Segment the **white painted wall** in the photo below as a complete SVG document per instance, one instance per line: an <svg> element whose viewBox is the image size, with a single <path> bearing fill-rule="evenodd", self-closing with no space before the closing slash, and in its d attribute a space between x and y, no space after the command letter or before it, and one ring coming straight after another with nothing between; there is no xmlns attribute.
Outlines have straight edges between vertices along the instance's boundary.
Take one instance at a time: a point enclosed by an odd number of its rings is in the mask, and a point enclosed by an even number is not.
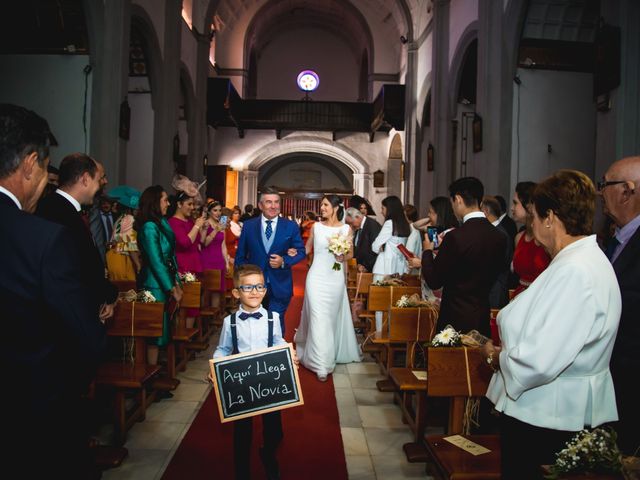
<svg viewBox="0 0 640 480"><path fill-rule="evenodd" d="M131 110L130 129L130 137L127 143L126 168L125 183L141 191L152 184L153 150L154 128L154 113L152 107L150 93L128 93L128 101ZM129 91L148 90L148 81L146 77L129 77Z"/></svg>
<svg viewBox="0 0 640 480"><path fill-rule="evenodd" d="M51 149L51 164L58 166L62 158L71 152L85 152L85 136L83 130L83 113L85 86L85 76L82 69L89 63L89 56L83 55L0 55L0 102L17 104L33 111L47 120L60 146ZM88 84L86 113L87 123L87 150L89 150L91 107L91 91L92 79L90 73Z"/></svg>
<svg viewBox="0 0 640 480"><path fill-rule="evenodd" d="M300 71L307 69L313 69L320 77L320 87L309 95L316 101L342 101L355 102L359 98L358 81L360 69L360 59L355 57L354 53L345 40L326 30L317 28L306 28L285 31L271 41L257 61L258 82L257 87L257 99L268 99L299 100L305 95L296 85L296 78Z"/></svg>
<svg viewBox="0 0 640 480"><path fill-rule="evenodd" d="M512 154L512 191L518 181L539 181L560 168L568 168L580 170L593 178L595 173L596 111L592 96L592 75L584 73L518 69L517 74L522 82L521 86L514 88ZM518 116L518 88L520 92L520 112ZM551 154L546 150L551 145Z"/></svg>
<svg viewBox="0 0 640 480"><path fill-rule="evenodd" d="M449 67L450 67L460 39L465 30L469 24L478 19L478 0L452 0L450 4L449 25Z"/></svg>

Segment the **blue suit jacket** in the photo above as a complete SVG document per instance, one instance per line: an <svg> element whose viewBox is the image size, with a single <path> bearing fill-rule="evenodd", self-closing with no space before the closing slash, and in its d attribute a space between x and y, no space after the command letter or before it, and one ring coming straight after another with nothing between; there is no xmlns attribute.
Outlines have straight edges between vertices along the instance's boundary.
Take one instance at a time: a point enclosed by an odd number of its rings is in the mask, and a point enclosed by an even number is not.
<svg viewBox="0 0 640 480"><path fill-rule="evenodd" d="M248 220L244 223L238 243L235 260L235 265L252 264L259 266L264 271L265 281L270 285L270 297L287 303L293 294L293 289L291 267L306 257L305 248L301 238L299 227L295 222L279 217L277 223L274 240L268 252L266 251L262 240L261 221L262 215ZM269 266L269 257L272 253L282 256L284 260L284 267L275 269ZM293 257L288 256L286 251L290 248L297 248L297 255Z"/></svg>

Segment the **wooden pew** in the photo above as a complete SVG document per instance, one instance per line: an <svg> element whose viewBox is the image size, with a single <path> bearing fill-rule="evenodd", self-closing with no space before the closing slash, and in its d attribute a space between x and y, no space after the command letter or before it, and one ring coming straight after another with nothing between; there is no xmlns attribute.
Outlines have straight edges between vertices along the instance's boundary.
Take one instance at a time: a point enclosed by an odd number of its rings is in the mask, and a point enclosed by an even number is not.
<svg viewBox="0 0 640 480"><path fill-rule="evenodd" d="M201 351L208 349L208 344L200 339L203 339L202 326L202 319L200 315L196 318L196 328L187 328L185 324L185 310L189 308L200 308L201 298L201 283L197 281L183 284L183 296L180 305L180 314L176 325L172 333L172 339L176 344L176 370L183 371L186 369L186 364L190 357L190 351Z"/></svg>
<svg viewBox="0 0 640 480"><path fill-rule="evenodd" d="M164 304L160 302L151 303L119 302L115 308L114 315L107 323L107 335L115 337L132 338L134 342L130 353L131 357L121 362L111 362L103 363L99 366L95 382L97 388L112 390L114 394L114 413L116 429L115 443L119 445L124 444L127 430L137 421L144 420L148 403L153 402L154 392L148 399L146 389L160 371L160 366L146 364L146 339L150 337L158 337L162 335L163 325ZM134 393L138 403L127 413L125 403L127 393Z"/></svg>
<svg viewBox="0 0 640 480"><path fill-rule="evenodd" d="M486 480L497 480L501 478L500 459L500 439L498 435L477 435L463 436L480 445L490 450L490 452L475 456L443 439L446 435L431 435L426 437L426 449L433 462L428 465L431 474L440 479L463 479Z"/></svg>
<svg viewBox="0 0 640 480"><path fill-rule="evenodd" d="M413 381L416 391L416 407L415 418L423 422L426 417L427 397L446 397L450 399L449 416L447 431L448 435L459 434L463 432L463 425L465 402L467 398L484 396L493 373L486 364L479 348L459 347L448 348L444 347L429 347L427 351L427 381ZM418 425L421 430L420 437L416 436L416 441L403 446L407 459L414 462L424 462L428 458L426 447L422 437L426 424ZM400 381L404 378L398 375L393 377ZM406 388L410 387L407 381ZM403 374L407 376L406 370Z"/></svg>
<svg viewBox="0 0 640 480"><path fill-rule="evenodd" d="M203 271L201 278L202 298L200 313L201 317L206 317L211 320L203 323L203 334L206 338L210 336L213 331L214 326L221 326L224 312L224 292L221 292L220 305L216 307L211 306L211 297L213 293L220 292L222 281L222 270L208 270Z"/></svg>
<svg viewBox="0 0 640 480"><path fill-rule="evenodd" d="M370 334L371 341L374 348L369 350L369 352L375 354L383 375L388 376L389 369L393 366L395 351L406 350L406 342L401 340L395 341L389 338L389 328L390 320L389 315L390 309L394 308L397 301L404 295L412 295L416 293L420 294L420 287L393 286L383 287L371 285L368 302L368 310L383 311L383 324L380 332L375 332L375 316L372 320L371 331L375 333ZM378 389L381 391L393 391L394 388L390 380L386 379L378 382Z"/></svg>

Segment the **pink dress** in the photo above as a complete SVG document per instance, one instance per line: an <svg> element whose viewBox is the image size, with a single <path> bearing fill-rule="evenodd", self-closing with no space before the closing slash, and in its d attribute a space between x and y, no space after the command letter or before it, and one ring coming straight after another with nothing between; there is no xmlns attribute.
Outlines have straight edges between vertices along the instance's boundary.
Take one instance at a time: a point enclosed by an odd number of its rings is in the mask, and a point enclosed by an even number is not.
<svg viewBox="0 0 640 480"><path fill-rule="evenodd" d="M188 233L194 228L194 222L190 219L186 220L182 220L176 217L172 217L168 221L176 237L176 246L175 250L178 266L179 273L189 272L198 274L202 272L202 267L199 248L200 244L200 236L199 232L194 242L188 237Z"/></svg>
<svg viewBox="0 0 640 480"><path fill-rule="evenodd" d="M221 292L225 292L225 281L226 265L222 250L222 244L225 239L224 231L219 231L208 246L202 246L201 255L202 270L222 270L221 279ZM208 226L207 232L207 236L210 235L213 230L212 226Z"/></svg>
<svg viewBox="0 0 640 480"><path fill-rule="evenodd" d="M184 220L175 217L171 217L168 222L175 235L176 243L175 251L179 273L183 273L190 272L195 274L198 278L202 271L202 267L199 248L200 244L200 233L199 231L194 242L188 237L188 233L193 229L194 223L192 219ZM187 317L194 317L199 315L199 309L188 308L186 312Z"/></svg>

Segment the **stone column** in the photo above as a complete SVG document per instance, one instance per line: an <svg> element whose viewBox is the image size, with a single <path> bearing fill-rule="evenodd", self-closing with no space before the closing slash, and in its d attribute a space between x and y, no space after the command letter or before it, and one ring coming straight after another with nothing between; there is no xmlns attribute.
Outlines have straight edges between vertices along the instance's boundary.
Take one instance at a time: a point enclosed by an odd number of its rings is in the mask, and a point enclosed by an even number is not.
<svg viewBox="0 0 640 480"><path fill-rule="evenodd" d="M450 0L437 0L434 5L434 17L432 67L433 78L432 95L432 119L433 143L435 152L434 159L434 185L435 189L434 196L445 194L450 183L452 174L451 147L451 115L449 101L450 96L449 83L449 14Z"/></svg>
<svg viewBox="0 0 640 480"><path fill-rule="evenodd" d="M405 80L405 132L404 159L405 163L404 168L404 194L402 199L404 203L415 203L417 194L420 189L416 182L420 180L417 171L418 161L417 156L419 148L417 133L417 99L418 95L417 88L417 74L418 48L415 42L411 41L408 45L407 70Z"/></svg>
<svg viewBox="0 0 640 480"><path fill-rule="evenodd" d="M209 56L210 52L211 42L208 30L204 34L200 34L194 31L193 34L197 41L196 64L196 72L194 80L195 101L194 104L194 125L193 132L190 132L190 152L194 152L190 155L192 164L187 167L188 172L193 172L193 178L201 178L203 174L202 172L203 158L208 150L207 126L206 119L207 105L206 101L207 97L207 81L209 73L210 63Z"/></svg>
<svg viewBox="0 0 640 480"><path fill-rule="evenodd" d="M163 43L163 58L161 76L159 83L159 93L156 105L154 129L154 147L153 170L152 174L153 184L159 184L166 187L170 186L175 167L173 159L173 140L178 128L178 105L180 97L180 85L181 23L182 21L181 12L182 4L181 0L165 0L165 23Z"/></svg>
<svg viewBox="0 0 640 480"><path fill-rule="evenodd" d="M511 113L513 94L513 75L510 71L508 59L502 47L503 35L503 7L501 3L490 0L480 0L479 7L478 38L477 89L476 111L482 119L483 150L474 155L472 170L468 173L481 179L488 194L497 194L508 195L510 187L510 152L512 124Z"/></svg>
<svg viewBox="0 0 640 480"><path fill-rule="evenodd" d="M91 103L91 133L89 153L104 164L105 171L113 186L124 181L126 170L126 140L119 138L120 112L120 105L126 94L128 86L128 64L130 25L130 0L114 0L106 2L92 0L85 3L87 8L89 28L95 29L91 37L95 40L91 47L92 55L93 77Z"/></svg>
<svg viewBox="0 0 640 480"><path fill-rule="evenodd" d="M244 208L245 205L250 204L257 206L258 176L258 171L245 170L239 172L238 185L238 201L241 208Z"/></svg>
<svg viewBox="0 0 640 480"><path fill-rule="evenodd" d="M353 184L354 194L359 195L363 197L368 199L373 191L373 175L370 173L353 173Z"/></svg>

